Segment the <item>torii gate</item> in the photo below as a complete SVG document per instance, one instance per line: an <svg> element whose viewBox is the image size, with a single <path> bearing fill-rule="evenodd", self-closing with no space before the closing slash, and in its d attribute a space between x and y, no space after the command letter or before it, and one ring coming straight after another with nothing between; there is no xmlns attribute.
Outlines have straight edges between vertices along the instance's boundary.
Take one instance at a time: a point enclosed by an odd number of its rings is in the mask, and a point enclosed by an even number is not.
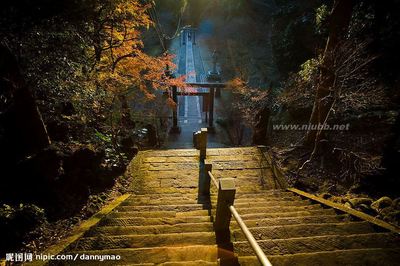
<svg viewBox="0 0 400 266"><path fill-rule="evenodd" d="M185 83L191 87L207 88L210 90L207 92L194 92L189 94L187 93L178 92L177 86L172 86L172 98L176 105L178 103L177 99L178 95L191 96L208 96L209 102L208 101L209 106L208 111L209 115L208 116L208 128L212 131L214 127L213 121L214 119L214 107L215 89L220 88L224 88L228 85L225 83L200 83L196 82L192 83ZM180 133L180 129L178 126L178 121L177 108L173 110L173 126L170 133Z"/></svg>
<svg viewBox="0 0 400 266"><path fill-rule="evenodd" d="M208 81L213 83L201 83L195 82L196 78L195 73L188 73L187 80L186 84L190 87L201 88L208 88L208 92L202 91L187 93L180 92L176 86L172 86L172 98L175 104L179 104L177 99L178 95L189 96L208 96L208 111L209 113L208 118L209 130L212 131L214 126L213 124L214 116L214 105L215 89L218 89L226 87L226 83L217 83L214 81L220 81L219 72L218 74L216 66L217 62L217 54L214 50L213 57L213 70L209 72ZM192 45L196 45L196 29L189 26L185 26L182 30L180 40L180 44L186 46L186 49L192 49ZM178 120L177 109L173 109L173 126L170 133L180 133L180 129L178 125ZM191 53L186 55L186 65L190 65L193 70L194 68L194 62L193 53Z"/></svg>

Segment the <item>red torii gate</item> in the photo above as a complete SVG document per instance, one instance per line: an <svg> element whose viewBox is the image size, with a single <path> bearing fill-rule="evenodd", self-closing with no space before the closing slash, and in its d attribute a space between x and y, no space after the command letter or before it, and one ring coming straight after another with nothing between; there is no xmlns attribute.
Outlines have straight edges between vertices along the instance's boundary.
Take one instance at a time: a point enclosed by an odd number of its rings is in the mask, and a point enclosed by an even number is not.
<svg viewBox="0 0 400 266"><path fill-rule="evenodd" d="M178 95L189 96L209 96L209 103L208 101L209 106L208 110L209 114L208 118L208 124L209 122L208 128L213 131L214 125L213 127L214 114L214 107L215 89L220 88L218 89L224 88L228 85L225 83L200 83L194 82L196 83L185 83L190 87L209 88L209 92L191 92L189 93L179 92L176 86L172 86L172 98L176 105L178 103L177 99ZM171 129L171 133L180 133L180 129L178 125L178 121L177 108L173 109L173 126Z"/></svg>

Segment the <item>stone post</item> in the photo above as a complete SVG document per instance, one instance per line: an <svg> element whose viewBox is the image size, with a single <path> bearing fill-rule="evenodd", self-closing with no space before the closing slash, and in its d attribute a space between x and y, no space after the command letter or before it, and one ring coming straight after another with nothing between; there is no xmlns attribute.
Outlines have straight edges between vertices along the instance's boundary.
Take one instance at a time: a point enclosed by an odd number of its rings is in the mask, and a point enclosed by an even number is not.
<svg viewBox="0 0 400 266"><path fill-rule="evenodd" d="M200 193L200 194L205 196L210 195L210 184L211 180L210 176L208 172L211 172L212 170L212 164L208 162L205 162L204 167L204 180L202 190Z"/></svg>
<svg viewBox="0 0 400 266"><path fill-rule="evenodd" d="M219 183L217 203L215 224L215 230L221 232L225 232L229 230L230 223L231 217L231 213L229 209L234 203L235 196L236 190L234 180L233 178L223 178L219 179Z"/></svg>
<svg viewBox="0 0 400 266"><path fill-rule="evenodd" d="M200 136L197 140L197 146L200 151L200 160L204 160L206 158L207 140L207 132L208 132L207 128L201 128L201 132Z"/></svg>

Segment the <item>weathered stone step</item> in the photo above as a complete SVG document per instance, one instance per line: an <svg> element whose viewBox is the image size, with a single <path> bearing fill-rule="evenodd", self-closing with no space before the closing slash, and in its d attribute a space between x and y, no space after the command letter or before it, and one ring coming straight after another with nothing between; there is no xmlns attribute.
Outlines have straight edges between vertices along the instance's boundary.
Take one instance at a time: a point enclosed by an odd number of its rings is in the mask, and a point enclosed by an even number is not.
<svg viewBox="0 0 400 266"><path fill-rule="evenodd" d="M270 196L262 196L264 197L252 198L235 198L235 203L245 203L260 202L260 203L264 202L266 203L272 201L272 202L277 201L304 201L301 197L295 196L284 196L280 197ZM212 197L210 198L212 199L217 199L217 195L216 195ZM309 202L308 200L305 201Z"/></svg>
<svg viewBox="0 0 400 266"><path fill-rule="evenodd" d="M400 236L390 233L373 233L369 234L337 235L304 237L283 239L267 240L257 240L258 243L265 253L267 255L278 255L300 253L304 253L339 250L352 249L379 248L395 248L399 247L400 241ZM239 242L234 242L234 248L236 253L240 255L249 255L254 253L247 241L241 241Z"/></svg>
<svg viewBox="0 0 400 266"><path fill-rule="evenodd" d="M241 195L236 195L235 198L235 202L260 202L279 201L290 201L303 200L301 197L293 195L285 195L281 196L265 195L267 196L262 195L255 197L241 197ZM216 200L217 198L218 197L216 191L214 194L213 192L210 198L212 200Z"/></svg>
<svg viewBox="0 0 400 266"><path fill-rule="evenodd" d="M371 225L367 222L348 222L344 223L336 223L314 224L306 224L290 225L280 226L258 227L250 227L249 229L255 238L256 240L269 239L280 239L302 237L316 236L331 235L341 235L360 234L373 233L374 231ZM233 237L233 241L245 241L246 239L244 235L240 229L236 229L232 231Z"/></svg>
<svg viewBox="0 0 400 266"><path fill-rule="evenodd" d="M198 158L195 156L188 156L184 157L180 156L154 156L152 157L148 157L143 159L143 163L178 163L187 162L198 163L199 158Z"/></svg>
<svg viewBox="0 0 400 266"><path fill-rule="evenodd" d="M116 211L121 212L130 212L137 211L141 212L146 211L169 211L184 212L198 210L205 210L210 208L210 205L196 204L179 204L175 205L151 205L129 206L120 206L116 208Z"/></svg>
<svg viewBox="0 0 400 266"><path fill-rule="evenodd" d="M138 198L137 199L143 198L147 199L174 198L197 198L198 194L196 193L155 193L149 194L144 193L140 194L135 194L128 198L127 200Z"/></svg>
<svg viewBox="0 0 400 266"><path fill-rule="evenodd" d="M99 222L99 226L130 226L153 225L163 225L167 224L170 225L188 223L195 223L210 222L211 218L208 216L191 216L187 217L180 217L168 218L164 217L160 218L133 217L127 218L113 218L107 217L103 219Z"/></svg>
<svg viewBox="0 0 400 266"><path fill-rule="evenodd" d="M264 188L259 184L253 184L243 185L243 184L241 185L236 187L236 192L240 195L241 193L252 194L254 193L257 194L264 191Z"/></svg>
<svg viewBox="0 0 400 266"><path fill-rule="evenodd" d="M123 264L123 266L215 266L219 265L218 262L209 262L201 260L198 260L194 261L186 261L174 262L156 263L158 264L153 263L129 264Z"/></svg>
<svg viewBox="0 0 400 266"><path fill-rule="evenodd" d="M215 266L219 265L218 262L209 262L201 260L196 260L198 261L192 261L174 262L168 262L160 264L157 265L161 266Z"/></svg>
<svg viewBox="0 0 400 266"><path fill-rule="evenodd" d="M116 265L139 264L152 263L156 265L168 262L204 261L214 263L217 261L218 249L216 245L190 245L192 246L174 247L164 247L142 248L111 249L99 250L87 250L83 252L78 252L79 254L83 253L89 255L118 255L122 258L117 262L103 261L100 265ZM76 261L73 265L99 265L99 261Z"/></svg>
<svg viewBox="0 0 400 266"><path fill-rule="evenodd" d="M174 194L182 192L180 193L184 194L193 194L198 193L198 190L197 185L192 187L190 186L188 187L184 185L186 184L181 184L181 186L176 186L156 187L147 187L142 189L142 192L145 194L150 194L159 193L161 190L163 193L160 193L160 195L164 193L166 194Z"/></svg>
<svg viewBox="0 0 400 266"><path fill-rule="evenodd" d="M162 217L169 218L179 217L192 216L207 216L209 212L207 211L209 210L196 210L192 211L186 211L182 212L170 211L135 211L129 212L131 211L126 211L118 212L120 211L115 211L109 214L108 217L113 218L123 218L136 217L157 218L164 218Z"/></svg>
<svg viewBox="0 0 400 266"><path fill-rule="evenodd" d="M368 265L381 266L395 266L399 265L400 257L400 248L387 249L377 248L369 249L360 249L340 250L309 253L302 253L278 256L280 255L267 256L268 258L274 266L310 265L311 266L315 265L332 266L344 265L349 266L364 266ZM238 258L241 266L259 266L261 265L255 256L243 256Z"/></svg>
<svg viewBox="0 0 400 266"><path fill-rule="evenodd" d="M145 166L147 171L175 171L179 169L184 170L198 169L199 165L198 161L194 160L189 160L186 162L157 162L147 163Z"/></svg>
<svg viewBox="0 0 400 266"><path fill-rule="evenodd" d="M167 224L163 225L158 225L136 226L102 226L96 227L88 231L84 236L107 235L123 235L146 234L155 234L189 232L213 232L213 226L211 222L206 222L202 223L191 223L175 224L171 225Z"/></svg>
<svg viewBox="0 0 400 266"><path fill-rule="evenodd" d="M257 161L246 161L236 160L234 161L217 161L211 162L213 166L213 170L230 170L259 169L261 164ZM267 169L270 167L266 166L264 167Z"/></svg>
<svg viewBox="0 0 400 266"><path fill-rule="evenodd" d="M215 232L189 232L187 233L179 233L157 234L133 235L109 236L99 235L99 236L80 238L75 244L71 246L71 249L76 250L97 250L108 249L131 248L156 247L165 246L202 245L210 245L215 244Z"/></svg>
<svg viewBox="0 0 400 266"><path fill-rule="evenodd" d="M235 201L234 206L238 209L242 208L257 207L264 207L285 206L309 206L313 205L311 201L305 200L291 200L287 201L287 200L278 201L274 200L275 201L258 201L250 202L252 201L246 202L239 202Z"/></svg>
<svg viewBox="0 0 400 266"><path fill-rule="evenodd" d="M249 220L260 219L269 218L288 217L292 217L311 216L328 215L332 215L336 214L334 210L332 209L325 209L315 210L309 209L311 210L293 211L289 212L259 213L242 214L239 212L243 220Z"/></svg>
<svg viewBox="0 0 400 266"><path fill-rule="evenodd" d="M231 155L227 154L229 155L217 155L219 156L213 155L207 156L207 161L211 163L217 162L232 161L254 161L258 162L260 159L260 155L258 154L243 155L239 156L235 155Z"/></svg>
<svg viewBox="0 0 400 266"><path fill-rule="evenodd" d="M281 198L285 196L296 196L294 193L282 190L259 190L261 191L253 192L237 192L235 196L236 199L249 198L270 198L272 197Z"/></svg>
<svg viewBox="0 0 400 266"><path fill-rule="evenodd" d="M351 217L345 213L341 215L326 215L312 216L290 217L286 217L266 218L262 219L246 220L246 224L248 227L267 226L292 225L304 224L308 224L312 223L314 224L329 223L338 223L342 222L351 221ZM231 222L231 228L235 229L239 228L237 222L232 219Z"/></svg>
<svg viewBox="0 0 400 266"><path fill-rule="evenodd" d="M311 204L313 205L293 206L277 205L273 206L259 207L236 207L236 209L240 215L253 214L264 213L268 214L269 213L290 212L308 211L311 210L324 210L321 205L317 204Z"/></svg>
<svg viewBox="0 0 400 266"><path fill-rule="evenodd" d="M132 206L153 205L178 205L183 204L181 205L190 204L205 204L209 203L209 201L201 200L200 202L196 199L181 198L175 197L177 198L171 198L151 199L132 199L124 201L120 206Z"/></svg>

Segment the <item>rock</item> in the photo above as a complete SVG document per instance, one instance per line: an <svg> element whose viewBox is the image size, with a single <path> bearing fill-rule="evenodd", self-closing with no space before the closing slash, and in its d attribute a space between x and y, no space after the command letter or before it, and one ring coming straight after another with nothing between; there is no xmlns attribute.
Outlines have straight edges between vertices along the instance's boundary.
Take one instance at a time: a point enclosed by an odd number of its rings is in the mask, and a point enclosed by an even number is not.
<svg viewBox="0 0 400 266"><path fill-rule="evenodd" d="M324 199L328 199L332 198L332 195L328 193L323 193L319 195L321 196L319 197L322 197Z"/></svg>
<svg viewBox="0 0 400 266"><path fill-rule="evenodd" d="M389 215L393 212L396 211L390 206L388 207L386 207L380 210L379 214L384 217L384 216L388 216Z"/></svg>
<svg viewBox="0 0 400 266"><path fill-rule="evenodd" d="M354 207L358 207L357 206L361 205L361 204L370 206L372 203L373 202L372 199L368 198L352 198L354 199L350 199L347 201L351 203L350 204Z"/></svg>
<svg viewBox="0 0 400 266"><path fill-rule="evenodd" d="M393 200L392 203L392 207L397 210L400 210L400 198L397 198Z"/></svg>
<svg viewBox="0 0 400 266"><path fill-rule="evenodd" d="M346 202L344 205L344 206L349 208L353 208L353 207L350 202Z"/></svg>
<svg viewBox="0 0 400 266"><path fill-rule="evenodd" d="M386 217L389 218L392 223L393 221L393 223L398 225L400 220L400 211L396 210L394 211L389 213Z"/></svg>
<svg viewBox="0 0 400 266"><path fill-rule="evenodd" d="M360 204L355 207L356 211L357 210L373 216L375 216L377 214L376 211L370 208L370 205L364 204Z"/></svg>
<svg viewBox="0 0 400 266"><path fill-rule="evenodd" d="M388 197L381 197L381 198L377 200L371 204L371 208L377 211L378 212L383 209L392 205L392 200Z"/></svg>
<svg viewBox="0 0 400 266"><path fill-rule="evenodd" d="M333 196L329 199L334 202L343 204L347 202L346 201L344 198L337 196Z"/></svg>
<svg viewBox="0 0 400 266"><path fill-rule="evenodd" d="M400 219L400 211L396 210L392 207L385 207L380 211L379 216L385 221L393 223L398 223L398 222Z"/></svg>

